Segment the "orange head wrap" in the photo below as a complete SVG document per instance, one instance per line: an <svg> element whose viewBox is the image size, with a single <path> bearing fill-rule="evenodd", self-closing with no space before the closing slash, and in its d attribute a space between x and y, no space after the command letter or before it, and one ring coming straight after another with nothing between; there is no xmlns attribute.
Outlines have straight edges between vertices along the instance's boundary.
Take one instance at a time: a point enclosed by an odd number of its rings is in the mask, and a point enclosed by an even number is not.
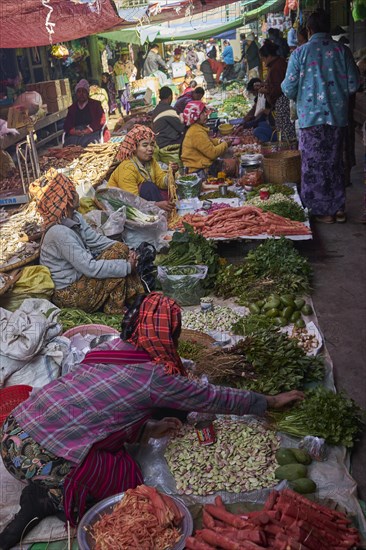
<svg viewBox="0 0 366 550"><path fill-rule="evenodd" d="M59 223L61 219L67 215L69 209L74 207L76 198L78 197L75 186L70 179L61 174L57 174L50 182L37 204L37 209L43 219L45 228L54 223Z"/></svg>
<svg viewBox="0 0 366 550"><path fill-rule="evenodd" d="M154 132L146 126L136 124L126 135L120 147L117 155L117 159L122 161L131 158L136 152L137 147L139 143L144 140L154 140L155 136Z"/></svg>

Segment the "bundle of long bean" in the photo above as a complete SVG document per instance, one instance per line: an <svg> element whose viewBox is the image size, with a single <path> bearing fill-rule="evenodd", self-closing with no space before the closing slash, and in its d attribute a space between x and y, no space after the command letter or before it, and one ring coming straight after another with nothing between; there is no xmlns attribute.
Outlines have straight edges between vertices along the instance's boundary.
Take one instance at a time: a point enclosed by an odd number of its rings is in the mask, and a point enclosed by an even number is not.
<svg viewBox="0 0 366 550"><path fill-rule="evenodd" d="M178 197L177 194L177 190L173 170L171 165L169 165L168 174L168 192L169 200L177 204ZM168 227L174 227L178 221L179 221L180 217L177 212L176 206L168 215Z"/></svg>

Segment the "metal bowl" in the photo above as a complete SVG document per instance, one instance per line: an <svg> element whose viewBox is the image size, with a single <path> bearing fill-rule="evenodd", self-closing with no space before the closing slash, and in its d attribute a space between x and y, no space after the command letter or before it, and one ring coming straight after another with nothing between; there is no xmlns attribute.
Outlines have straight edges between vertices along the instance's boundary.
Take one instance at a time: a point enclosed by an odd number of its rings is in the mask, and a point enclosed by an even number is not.
<svg viewBox="0 0 366 550"><path fill-rule="evenodd" d="M98 336L91 341L90 344L90 348L92 349L98 346L103 343L119 338L119 334L103 334L99 336Z"/></svg>
<svg viewBox="0 0 366 550"><path fill-rule="evenodd" d="M94 505L83 517L78 525L77 534L77 539L79 550L95 550L95 542L90 532L93 525L99 520L102 515L111 513L114 507L123 497L125 493L123 492L107 498ZM181 538L170 550L184 550L186 538L192 534L193 530L193 521L190 512L183 502L179 499L170 495L168 495L175 503L182 513L183 517L182 523L180 527L182 534Z"/></svg>

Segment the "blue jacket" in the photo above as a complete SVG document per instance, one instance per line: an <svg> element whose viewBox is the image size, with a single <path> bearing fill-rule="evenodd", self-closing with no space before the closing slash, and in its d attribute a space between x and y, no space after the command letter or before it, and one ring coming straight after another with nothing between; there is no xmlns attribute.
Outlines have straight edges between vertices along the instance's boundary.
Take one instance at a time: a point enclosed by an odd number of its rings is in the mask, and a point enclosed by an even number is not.
<svg viewBox="0 0 366 550"><path fill-rule="evenodd" d="M231 45L227 45L224 49L222 55L224 63L228 65L233 65L234 63L234 58L233 49Z"/></svg>
<svg viewBox="0 0 366 550"><path fill-rule="evenodd" d="M348 103L349 95L356 93L360 84L360 75L350 50L345 46L335 41L326 33L317 33L311 36L309 42L299 47L291 54L285 78L281 85L282 91L287 97L296 101L299 127L304 128L326 124L338 127L344 127L348 125Z"/></svg>

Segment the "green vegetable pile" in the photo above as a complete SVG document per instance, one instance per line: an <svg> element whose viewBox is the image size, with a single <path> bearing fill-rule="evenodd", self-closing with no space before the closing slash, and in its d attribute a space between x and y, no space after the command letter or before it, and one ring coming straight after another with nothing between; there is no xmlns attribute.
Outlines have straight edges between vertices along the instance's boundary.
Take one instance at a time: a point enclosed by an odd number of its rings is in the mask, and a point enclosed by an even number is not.
<svg viewBox="0 0 366 550"><path fill-rule="evenodd" d="M265 212L269 211L289 219L302 222L306 220L306 216L302 207L292 199L280 193L274 193L266 200L262 200L258 196L247 200L247 203L259 207Z"/></svg>
<svg viewBox="0 0 366 550"><path fill-rule="evenodd" d="M238 95L226 99L223 101L222 106L219 110L229 115L229 116L233 118L239 118L243 117L247 114L251 107L251 102L242 96Z"/></svg>
<svg viewBox="0 0 366 550"><path fill-rule="evenodd" d="M346 396L343 392L335 393L321 386L309 390L304 401L294 407L290 412L280 413L272 413L276 421L277 430L299 437L310 435L324 438L328 444L335 445L343 445L347 447L352 447L365 424L365 412L351 399Z"/></svg>
<svg viewBox="0 0 366 550"><path fill-rule="evenodd" d="M59 317L59 322L63 325L63 332L76 326L87 324L99 324L109 326L119 330L121 329L121 322L124 315L108 315L101 312L89 313L78 309L68 308L62 308Z"/></svg>
<svg viewBox="0 0 366 550"><path fill-rule="evenodd" d="M201 200L220 199L224 198L223 197L219 191L213 191L213 192L202 194L200 197ZM238 196L235 192L228 190L226 195L225 198L238 198Z"/></svg>
<svg viewBox="0 0 366 550"><path fill-rule="evenodd" d="M280 392L303 388L309 382L321 381L324 376L324 364L322 358L307 356L304 350L298 346L297 342L281 332L275 327L259 329L239 342L231 350L244 356L246 363L251 364L256 376L254 380L243 379L235 382L236 387L248 389L262 393L272 395Z"/></svg>
<svg viewBox="0 0 366 550"><path fill-rule="evenodd" d="M214 287L219 266L219 257L216 251L217 247L215 243L206 239L201 235L195 232L191 225L184 223L184 232L174 232L170 245L169 252L165 255L159 255L156 259L156 265L167 266L204 265L208 266L208 272L206 278L202 281L202 285L206 290L210 290Z"/></svg>
<svg viewBox="0 0 366 550"><path fill-rule="evenodd" d="M127 208L126 209L126 218L131 221L135 221L139 222L143 224L149 224L158 221L158 216L153 214L146 214L142 212L138 209L119 199L103 195L97 198L102 202L106 202L116 211L123 207Z"/></svg>
<svg viewBox="0 0 366 550"><path fill-rule="evenodd" d="M207 348L201 344L181 339L179 340L178 351L179 355L184 358L189 360L196 361L200 354Z"/></svg>
<svg viewBox="0 0 366 550"><path fill-rule="evenodd" d="M279 193L286 196L290 196L294 194L295 190L293 187L285 184L260 184L254 188L251 192L247 193L247 198L250 199L259 196L261 189L266 188L270 195Z"/></svg>
<svg viewBox="0 0 366 550"><path fill-rule="evenodd" d="M240 304L244 305L264 299L271 293L280 295L285 293L298 294L308 293L310 286L311 269L307 260L300 255L294 247L292 242L282 237L278 239L269 239L255 249L249 252L243 264L221 267L218 273L215 289L215 294L224 298L235 297Z"/></svg>

